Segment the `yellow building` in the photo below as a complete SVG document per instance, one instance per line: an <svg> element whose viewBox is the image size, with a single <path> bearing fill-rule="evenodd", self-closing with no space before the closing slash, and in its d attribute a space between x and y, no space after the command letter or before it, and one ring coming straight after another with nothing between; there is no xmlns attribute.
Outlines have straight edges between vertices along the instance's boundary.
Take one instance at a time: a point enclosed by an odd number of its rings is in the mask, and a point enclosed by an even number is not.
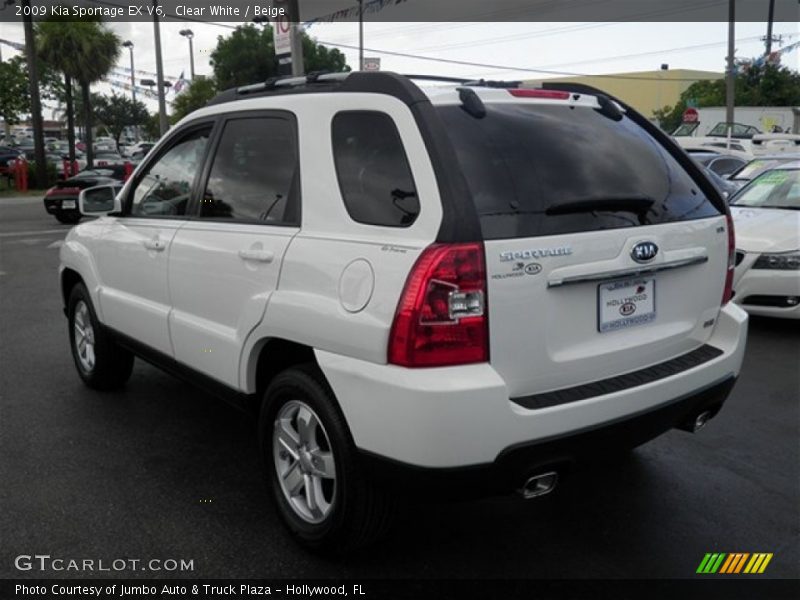
<svg viewBox="0 0 800 600"><path fill-rule="evenodd" d="M715 72L684 69L675 69L588 76L581 76L546 79L552 82L565 82L585 84L600 89L632 106L646 117L652 118L654 110L668 106L674 106L682 93L694 82L702 80L714 80L723 78L724 74ZM540 83L545 80L532 80L525 83L532 84Z"/></svg>

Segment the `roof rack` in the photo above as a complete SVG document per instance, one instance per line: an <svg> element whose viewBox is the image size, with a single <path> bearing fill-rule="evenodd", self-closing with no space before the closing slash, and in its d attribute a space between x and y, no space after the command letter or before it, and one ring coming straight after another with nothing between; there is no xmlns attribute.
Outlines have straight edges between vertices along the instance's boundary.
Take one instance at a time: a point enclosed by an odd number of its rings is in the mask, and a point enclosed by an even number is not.
<svg viewBox="0 0 800 600"><path fill-rule="evenodd" d="M421 75L405 74L404 76L412 80L427 81L434 81L458 84L462 86L498 88L517 88L523 83L520 81L503 81L479 79L471 79L431 75Z"/></svg>
<svg viewBox="0 0 800 600"><path fill-rule="evenodd" d="M516 88L521 85L522 81L496 81L480 79L476 80L452 77L429 75L399 75L388 71L374 72L352 71L350 72L313 72L303 76L272 77L262 82L229 89L220 93L208 103L209 106L225 103L250 97L258 97L285 94L342 91L387 93L401 96L405 102L422 93L411 81L436 81L453 84L463 87Z"/></svg>

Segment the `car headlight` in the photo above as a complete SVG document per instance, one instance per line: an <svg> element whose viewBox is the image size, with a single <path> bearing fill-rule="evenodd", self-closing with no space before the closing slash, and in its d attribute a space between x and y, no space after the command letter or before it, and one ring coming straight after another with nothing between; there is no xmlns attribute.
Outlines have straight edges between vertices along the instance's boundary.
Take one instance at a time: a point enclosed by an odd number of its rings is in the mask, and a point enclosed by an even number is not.
<svg viewBox="0 0 800 600"><path fill-rule="evenodd" d="M800 252L791 252L793 253L769 254L763 254L757 259L752 268L757 269L795 270L800 270Z"/></svg>

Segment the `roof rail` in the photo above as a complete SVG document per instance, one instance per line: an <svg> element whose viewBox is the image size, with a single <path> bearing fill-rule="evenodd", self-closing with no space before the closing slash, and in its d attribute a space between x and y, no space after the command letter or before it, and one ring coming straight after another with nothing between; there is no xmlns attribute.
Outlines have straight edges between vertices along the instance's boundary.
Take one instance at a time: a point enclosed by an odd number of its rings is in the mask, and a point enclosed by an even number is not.
<svg viewBox="0 0 800 600"><path fill-rule="evenodd" d="M405 74L404 76L412 80L427 81L436 81L448 83L455 83L463 86L478 87L501 88L518 88L523 83L520 81L502 81L479 79L471 79L431 75L419 75Z"/></svg>

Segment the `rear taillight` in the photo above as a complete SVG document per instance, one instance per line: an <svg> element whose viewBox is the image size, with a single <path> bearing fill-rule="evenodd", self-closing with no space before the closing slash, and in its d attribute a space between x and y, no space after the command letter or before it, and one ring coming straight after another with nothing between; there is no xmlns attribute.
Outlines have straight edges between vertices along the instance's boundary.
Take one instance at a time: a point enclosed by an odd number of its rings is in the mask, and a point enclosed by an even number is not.
<svg viewBox="0 0 800 600"><path fill-rule="evenodd" d="M722 307L731 300L733 294L733 282L736 259L735 246L735 235L733 219L729 211L726 215L728 238L728 258L725 285L721 302Z"/></svg>
<svg viewBox="0 0 800 600"><path fill-rule="evenodd" d="M51 188L47 191L46 196L76 196L81 193L81 189L76 187L60 187L56 186L56 187Z"/></svg>
<svg viewBox="0 0 800 600"><path fill-rule="evenodd" d="M508 90L511 95L515 97L565 100L569 99L571 92L554 90L534 89L524 89L510 89Z"/></svg>
<svg viewBox="0 0 800 600"><path fill-rule="evenodd" d="M435 244L425 249L415 264L406 282L391 329L388 347L388 363L408 367L423 367L446 366L488 361L488 317L486 303L486 277L483 243L477 242L457 244Z"/></svg>

